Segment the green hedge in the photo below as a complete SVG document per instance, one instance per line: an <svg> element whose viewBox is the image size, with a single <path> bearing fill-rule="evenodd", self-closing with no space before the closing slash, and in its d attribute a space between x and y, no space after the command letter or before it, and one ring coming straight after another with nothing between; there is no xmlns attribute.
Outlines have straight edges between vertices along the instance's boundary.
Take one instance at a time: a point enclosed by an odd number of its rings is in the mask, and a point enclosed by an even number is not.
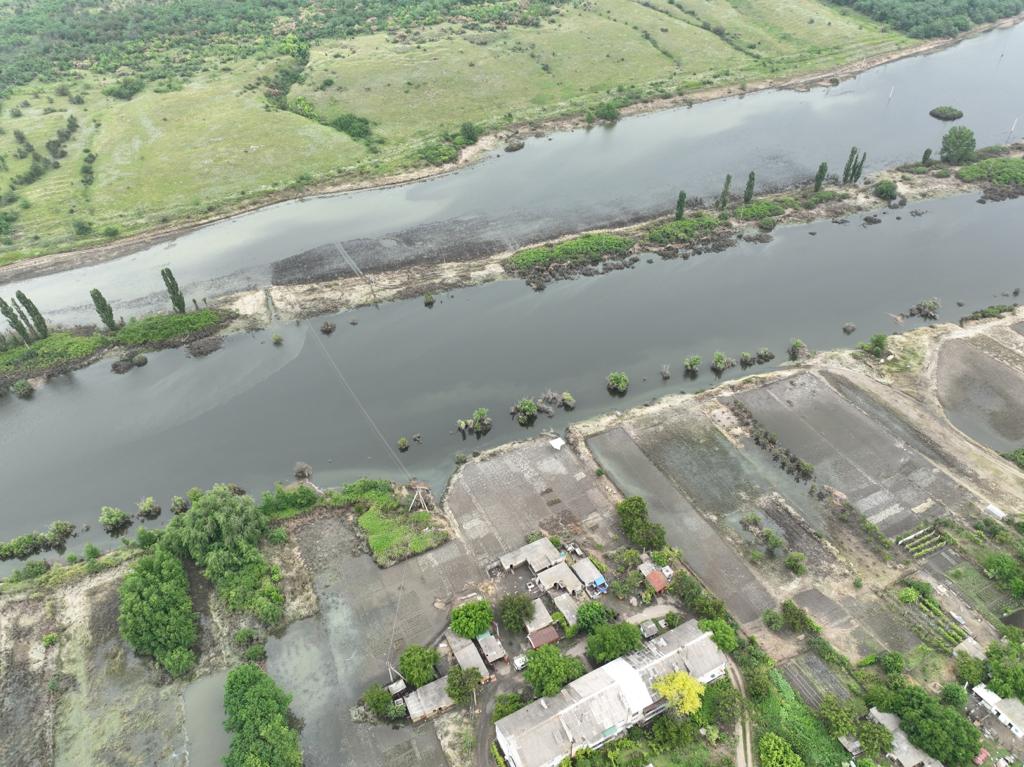
<svg viewBox="0 0 1024 767"><path fill-rule="evenodd" d="M508 262L514 271L525 271L538 267L547 266L554 263L596 263L608 256L623 256L632 248L634 241L629 237L607 234L593 233L574 238L552 245L545 245L521 250L509 258Z"/></svg>

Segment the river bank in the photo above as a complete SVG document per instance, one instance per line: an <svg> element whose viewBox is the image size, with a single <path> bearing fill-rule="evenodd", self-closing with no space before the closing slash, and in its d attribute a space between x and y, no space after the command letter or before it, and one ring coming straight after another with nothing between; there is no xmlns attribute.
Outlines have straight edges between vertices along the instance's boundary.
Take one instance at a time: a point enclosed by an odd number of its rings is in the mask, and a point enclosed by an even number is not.
<svg viewBox="0 0 1024 767"><path fill-rule="evenodd" d="M579 113L508 126L497 132L483 136L476 144L461 151L457 161L445 165L415 169L379 178L295 186L270 192L255 200L250 199L195 220L174 223L96 247L47 255L0 265L0 284L27 280L72 269L104 263L159 244L169 242L209 225L284 202L337 194L402 187L430 178L449 175L470 166L505 146L510 139L537 138L556 132L572 131L590 127ZM703 89L666 99L653 99L623 107L619 112L625 117L662 111L772 90L805 90L817 87L831 87L867 71L901 60L937 52L990 31L1012 27L1024 19L1022 15L980 26L953 38L931 40L889 53L864 59L810 74Z"/></svg>

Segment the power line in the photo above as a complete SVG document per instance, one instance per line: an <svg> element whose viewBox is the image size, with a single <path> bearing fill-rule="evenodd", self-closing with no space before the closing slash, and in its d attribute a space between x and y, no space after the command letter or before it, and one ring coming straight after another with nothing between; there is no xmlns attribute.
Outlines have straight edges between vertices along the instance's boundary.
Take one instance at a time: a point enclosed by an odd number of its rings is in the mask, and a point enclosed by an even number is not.
<svg viewBox="0 0 1024 767"><path fill-rule="evenodd" d="M326 347L307 319L307 325L328 361L362 413L381 441L395 463L408 480L412 480L413 476L405 466L370 414L363 405L343 374L340 368L328 352Z"/></svg>

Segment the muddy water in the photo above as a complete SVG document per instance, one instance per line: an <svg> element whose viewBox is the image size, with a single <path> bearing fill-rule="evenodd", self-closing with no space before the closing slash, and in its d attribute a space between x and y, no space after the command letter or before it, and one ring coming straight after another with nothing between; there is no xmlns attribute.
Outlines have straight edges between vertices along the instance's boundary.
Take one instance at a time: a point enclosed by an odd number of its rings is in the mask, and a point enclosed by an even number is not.
<svg viewBox="0 0 1024 767"><path fill-rule="evenodd" d="M334 249L285 260L339 240L365 269L407 261L496 252L542 238L668 211L681 187L693 197L717 194L726 172L741 180L753 168L762 186L807 179L824 159L835 172L843 167L851 143L868 150L868 169L916 159L928 145L936 149L947 126L926 114L938 104L954 104L965 112L964 122L976 131L980 146L1005 141L1016 117L1024 117L1024 25L981 36L932 55L907 59L876 68L838 86L805 92L765 92L625 119L615 126L528 140L526 150L510 155L496 154L480 164L454 174L406 186L316 197L277 205L215 224L113 262L8 286L8 294L21 287L55 320L95 319L87 292L100 287L119 313L128 316L166 305L159 268L170 265L188 295L200 298L279 279L291 281L348 271Z"/></svg>
<svg viewBox="0 0 1024 767"><path fill-rule="evenodd" d="M224 713L223 700L227 672L223 671L199 678L189 684L184 693L184 703L186 732L188 740L189 767L219 767L230 746L230 736L223 728Z"/></svg>
<svg viewBox="0 0 1024 767"><path fill-rule="evenodd" d="M218 481L233 481L256 493L289 476L296 460L311 463L320 484L333 484L367 475L404 476L340 378L339 370L390 444L419 432L424 439L400 457L408 471L441 487L449 475L456 452L487 448L547 428L562 429L571 417L561 411L524 431L507 412L520 397L571 390L579 404L573 420L634 405L664 393L706 387L715 382L706 365L717 349L734 357L767 345L781 360L793 336L820 350L851 345L876 332L901 329L890 316L931 295L942 300L941 318L954 321L968 309L1006 301L1000 294L1024 284L1024 263L1017 256L1024 200L981 206L968 196L917 205L926 215L911 218L908 210L883 214L881 226L822 223L780 228L769 245L749 244L687 260L641 262L632 270L552 285L537 294L518 281L498 282L441 296L432 310L417 299L357 310L335 318L339 329L329 338L317 333L321 319L228 338L222 351L195 361L178 349L151 355L149 365L119 377L100 364L42 388L32 403L0 398L0 483L4 488L0 539L37 529L58 518L95 526L84 538L110 542L95 528L100 505L132 509L139 498L153 494L166 510L171 495ZM476 407L489 407L496 426L485 438L463 440L453 432L456 419L468 417ZM611 370L627 371L632 383L627 397L614 400L604 389L604 379ZM692 353L702 355L706 364L696 382L681 378L681 360ZM662 383L658 370L669 363L673 378ZM859 328L849 339L841 330L848 321ZM285 337L281 348L270 344L271 331Z"/></svg>

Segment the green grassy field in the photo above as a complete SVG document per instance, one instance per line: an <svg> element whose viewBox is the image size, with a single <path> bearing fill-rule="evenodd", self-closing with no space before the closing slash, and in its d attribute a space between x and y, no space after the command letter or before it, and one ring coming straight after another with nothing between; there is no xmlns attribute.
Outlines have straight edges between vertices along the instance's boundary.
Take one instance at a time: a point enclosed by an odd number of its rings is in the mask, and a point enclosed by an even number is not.
<svg viewBox="0 0 1024 767"><path fill-rule="evenodd" d="M489 131L518 123L581 113L611 99L619 103L683 94L705 87L752 82L821 69L897 49L912 41L854 12L810 0L597 0L558 6L536 26L442 24L313 41L301 79L287 91L287 105L307 104L319 120L269 106L258 78L271 76L287 57L270 50L201 68L188 79L148 82L144 90L126 102L102 92L117 80L116 75L84 70L13 86L0 106L0 188L5 189L33 163L15 137L18 131L45 158L47 144L73 114L79 126L64 146L65 154L35 182L17 187L0 200L0 263L111 241L122 236L224 212L286 190L330 181L369 180L424 165L421 150L467 120ZM343 113L369 119L374 140L361 142L325 124ZM89 151L94 155L92 184L83 183L82 167Z"/></svg>

